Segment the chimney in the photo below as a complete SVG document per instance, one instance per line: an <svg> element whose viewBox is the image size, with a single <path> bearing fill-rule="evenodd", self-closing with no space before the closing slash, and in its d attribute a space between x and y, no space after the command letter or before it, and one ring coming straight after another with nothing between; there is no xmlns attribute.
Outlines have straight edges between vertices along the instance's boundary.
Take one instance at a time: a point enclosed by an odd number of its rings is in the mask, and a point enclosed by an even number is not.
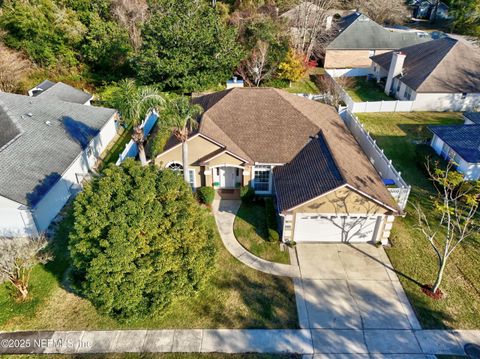
<svg viewBox="0 0 480 359"><path fill-rule="evenodd" d="M388 96L389 95L391 94L391 90L394 78L399 75L403 73L403 67L406 56L405 54L399 51L395 51L393 52L392 53L392 59L389 70L388 71L388 75L385 87L385 92Z"/></svg>
<svg viewBox="0 0 480 359"><path fill-rule="evenodd" d="M327 31L331 30L332 26L333 19L333 15L331 15L326 18L326 29Z"/></svg>

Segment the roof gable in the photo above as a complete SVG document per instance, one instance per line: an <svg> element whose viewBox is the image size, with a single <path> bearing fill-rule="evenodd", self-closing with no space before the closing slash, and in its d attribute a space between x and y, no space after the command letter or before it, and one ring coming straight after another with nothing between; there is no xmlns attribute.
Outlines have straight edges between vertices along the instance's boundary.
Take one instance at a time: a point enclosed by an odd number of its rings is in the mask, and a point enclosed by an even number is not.
<svg viewBox="0 0 480 359"><path fill-rule="evenodd" d="M82 104L82 105L86 103L94 97L90 94L61 82L53 83L53 85L49 85L52 83L50 81L46 80L39 85L43 85L47 81L49 82L48 86L42 91L37 94L36 97L48 98L49 99L75 103Z"/></svg>
<svg viewBox="0 0 480 359"><path fill-rule="evenodd" d="M342 18L339 24L339 34L327 47L327 49L366 49L370 50L379 49L397 49L411 45L425 42L431 39L419 37L415 32L398 31L386 29L365 15L360 13L355 13Z"/></svg>

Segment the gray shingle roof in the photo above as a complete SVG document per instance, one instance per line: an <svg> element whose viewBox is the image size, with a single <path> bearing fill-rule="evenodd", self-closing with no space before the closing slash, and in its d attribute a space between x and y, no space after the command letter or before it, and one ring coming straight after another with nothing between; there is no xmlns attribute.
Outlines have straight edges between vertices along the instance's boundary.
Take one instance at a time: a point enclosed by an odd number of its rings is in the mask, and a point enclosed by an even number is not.
<svg viewBox="0 0 480 359"><path fill-rule="evenodd" d="M400 51L406 55L402 75L397 77L409 87L420 93L471 93L480 92L480 50L463 42L448 37L400 49ZM383 68L388 71L392 58L392 52L374 56L373 55L372 60Z"/></svg>
<svg viewBox="0 0 480 359"><path fill-rule="evenodd" d="M467 112L463 115L468 119L475 123L480 125L480 112Z"/></svg>
<svg viewBox="0 0 480 359"><path fill-rule="evenodd" d="M75 103L81 104L83 105L94 97L92 95L68 85L61 82L58 82L37 94L36 97L40 97L49 99L58 100Z"/></svg>
<svg viewBox="0 0 480 359"><path fill-rule="evenodd" d="M8 117L21 128L22 133L7 145L0 149L0 195L26 205L34 206L38 201L59 178L82 151L88 141L93 138L115 113L113 109L102 108L75 104L43 97L33 97L4 93L0 93L0 108L8 113ZM1 121L0 133L3 133L3 125L8 122Z"/></svg>
<svg viewBox="0 0 480 359"><path fill-rule="evenodd" d="M21 130L18 126L4 109L0 107L0 150L10 142L16 138L21 132Z"/></svg>
<svg viewBox="0 0 480 359"><path fill-rule="evenodd" d="M335 162L322 134L320 133L317 137L311 140L298 154L290 163L283 166L276 167L274 170L274 184L277 197L277 205L280 212L287 210L306 202L340 186L346 183L335 164Z"/></svg>
<svg viewBox="0 0 480 359"><path fill-rule="evenodd" d="M357 13L352 14L342 18L339 24L340 33L327 47L327 49L368 49L372 50L377 49L399 49L408 46L425 42L432 39L418 36L415 32L396 31L387 29L378 24L363 14Z"/></svg>
<svg viewBox="0 0 480 359"><path fill-rule="evenodd" d="M452 148L456 153L469 163L480 163L480 125L438 125L436 126L429 126L429 129Z"/></svg>

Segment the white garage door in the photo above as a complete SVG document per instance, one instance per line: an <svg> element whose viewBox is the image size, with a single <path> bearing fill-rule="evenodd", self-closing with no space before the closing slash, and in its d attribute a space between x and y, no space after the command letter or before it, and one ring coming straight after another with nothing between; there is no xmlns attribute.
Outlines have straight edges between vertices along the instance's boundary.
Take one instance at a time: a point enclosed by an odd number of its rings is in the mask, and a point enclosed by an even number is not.
<svg viewBox="0 0 480 359"><path fill-rule="evenodd" d="M294 241L299 242L368 242L373 240L377 221L377 217L331 217L321 216L317 214L300 213L296 215L294 235Z"/></svg>

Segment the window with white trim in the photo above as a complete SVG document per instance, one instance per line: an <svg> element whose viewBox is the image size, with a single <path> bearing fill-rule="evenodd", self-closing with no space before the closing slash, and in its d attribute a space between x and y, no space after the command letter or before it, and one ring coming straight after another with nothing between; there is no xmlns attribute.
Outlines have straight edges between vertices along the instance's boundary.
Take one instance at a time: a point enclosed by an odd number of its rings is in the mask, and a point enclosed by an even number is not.
<svg viewBox="0 0 480 359"><path fill-rule="evenodd" d="M188 182L192 189L196 188L195 187L195 170L191 169L189 169L188 172L188 177L189 181Z"/></svg>
<svg viewBox="0 0 480 359"><path fill-rule="evenodd" d="M172 162L167 168L175 172L182 173L183 173L183 165L177 162Z"/></svg>
<svg viewBox="0 0 480 359"><path fill-rule="evenodd" d="M255 166L254 173L254 178L253 182L255 191L264 192L269 192L270 190L271 168L270 166Z"/></svg>

